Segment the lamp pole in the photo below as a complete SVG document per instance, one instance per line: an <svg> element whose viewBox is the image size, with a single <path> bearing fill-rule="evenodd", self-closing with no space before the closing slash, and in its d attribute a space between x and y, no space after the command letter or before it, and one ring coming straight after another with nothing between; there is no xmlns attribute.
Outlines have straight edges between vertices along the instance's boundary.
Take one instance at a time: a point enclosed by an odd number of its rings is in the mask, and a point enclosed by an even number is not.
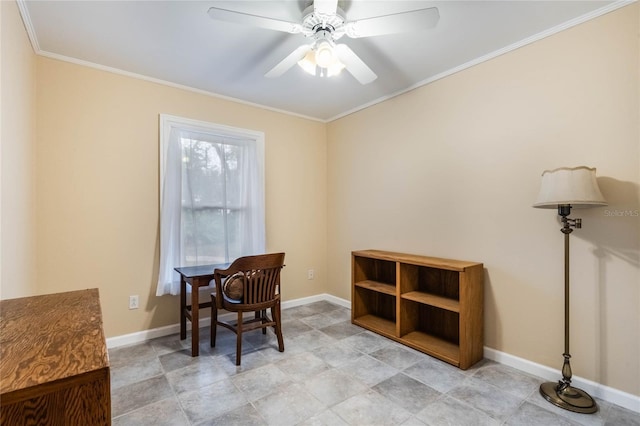
<svg viewBox="0 0 640 426"><path fill-rule="evenodd" d="M567 217L571 211L571 204L558 205L558 215L560 215L563 226L560 231L564 234L564 296L565 302L564 323L564 332L565 336L562 372L562 379L558 383L550 382L543 383L540 387L540 393L546 400L559 407L575 412L588 414L596 412L598 408L594 399L583 390L571 386L572 371L570 364L570 344L569 325L570 317L569 313L570 303L570 294L569 265L570 261L569 252L569 237L574 228L581 229L581 219L571 219Z"/></svg>

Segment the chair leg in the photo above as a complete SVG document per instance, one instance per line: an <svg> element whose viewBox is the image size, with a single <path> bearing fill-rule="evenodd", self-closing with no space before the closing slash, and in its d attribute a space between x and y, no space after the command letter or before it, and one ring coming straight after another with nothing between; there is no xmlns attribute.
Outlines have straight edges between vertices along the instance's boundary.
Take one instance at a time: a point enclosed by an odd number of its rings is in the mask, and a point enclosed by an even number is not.
<svg viewBox="0 0 640 426"><path fill-rule="evenodd" d="M215 347L216 338L217 330L217 309L215 296L211 295L212 307L211 315L210 336L210 345L211 347Z"/></svg>
<svg viewBox="0 0 640 426"><path fill-rule="evenodd" d="M278 341L278 348L280 352L284 352L284 345L281 327L281 315L280 304L279 302L271 308L271 312L273 319L275 323L275 331Z"/></svg>
<svg viewBox="0 0 640 426"><path fill-rule="evenodd" d="M260 316L263 324L267 322L266 315L266 309L264 309L260 311ZM267 331L266 327L264 325L262 328L262 334L265 335L266 335ZM258 317L258 315L256 312L256 317Z"/></svg>
<svg viewBox="0 0 640 426"><path fill-rule="evenodd" d="M236 364L238 367L241 363L242 331L243 316L242 312L238 312L237 337L236 359Z"/></svg>

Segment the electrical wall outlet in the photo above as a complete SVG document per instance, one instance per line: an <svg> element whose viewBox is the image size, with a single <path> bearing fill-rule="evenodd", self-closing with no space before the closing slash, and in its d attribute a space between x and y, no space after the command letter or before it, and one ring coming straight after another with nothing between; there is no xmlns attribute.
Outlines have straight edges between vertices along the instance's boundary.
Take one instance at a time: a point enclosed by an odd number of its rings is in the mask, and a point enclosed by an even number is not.
<svg viewBox="0 0 640 426"><path fill-rule="evenodd" d="M308 269L308 280L313 280L314 278L315 272L314 274L314 269Z"/></svg>
<svg viewBox="0 0 640 426"><path fill-rule="evenodd" d="M129 308L130 310L139 308L139 296L137 295L132 295L130 296L129 297Z"/></svg>

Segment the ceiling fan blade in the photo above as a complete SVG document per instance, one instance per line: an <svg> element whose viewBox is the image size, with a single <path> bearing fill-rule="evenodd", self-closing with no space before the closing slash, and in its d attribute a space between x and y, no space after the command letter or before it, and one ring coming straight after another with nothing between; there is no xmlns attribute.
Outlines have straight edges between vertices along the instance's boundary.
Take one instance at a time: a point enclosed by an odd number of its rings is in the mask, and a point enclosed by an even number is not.
<svg viewBox="0 0 640 426"><path fill-rule="evenodd" d="M337 8L338 0L314 0L313 4L314 8L314 13L317 15L330 15L332 16L336 14Z"/></svg>
<svg viewBox="0 0 640 426"><path fill-rule="evenodd" d="M275 78L280 76L292 67L308 53L312 49L312 45L304 45L299 47L292 52L273 68L265 74L265 77L270 78Z"/></svg>
<svg viewBox="0 0 640 426"><path fill-rule="evenodd" d="M254 15L238 12L228 10L215 7L208 8L208 14L212 19L222 21L235 23L255 26L267 29L291 33L298 33L302 30L302 26L300 24Z"/></svg>
<svg viewBox="0 0 640 426"><path fill-rule="evenodd" d="M367 84L375 80L378 76L345 44L339 44L335 46L335 52L339 60L344 64L346 69L362 84Z"/></svg>
<svg viewBox="0 0 640 426"><path fill-rule="evenodd" d="M347 35L353 38L366 37L398 33L431 28L435 27L439 19L439 10L435 7L434 7L364 19L357 21L350 22L345 25Z"/></svg>

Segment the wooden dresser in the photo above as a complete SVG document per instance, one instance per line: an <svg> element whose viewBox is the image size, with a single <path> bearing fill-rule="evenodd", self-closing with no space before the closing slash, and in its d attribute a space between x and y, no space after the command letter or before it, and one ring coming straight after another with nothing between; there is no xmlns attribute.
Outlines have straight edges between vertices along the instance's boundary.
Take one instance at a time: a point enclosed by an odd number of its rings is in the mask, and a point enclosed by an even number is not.
<svg viewBox="0 0 640 426"><path fill-rule="evenodd" d="M0 425L111 425L110 379L109 362L103 329L98 289L91 289L0 301Z"/></svg>

